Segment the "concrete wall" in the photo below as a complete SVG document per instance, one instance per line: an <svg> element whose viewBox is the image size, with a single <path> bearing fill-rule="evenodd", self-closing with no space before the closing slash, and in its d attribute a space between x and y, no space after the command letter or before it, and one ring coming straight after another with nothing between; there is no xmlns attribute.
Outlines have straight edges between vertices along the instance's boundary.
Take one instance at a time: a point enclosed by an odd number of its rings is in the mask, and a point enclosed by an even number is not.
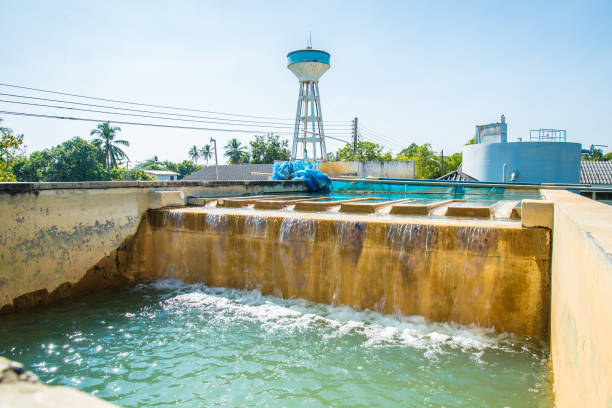
<svg viewBox="0 0 612 408"><path fill-rule="evenodd" d="M104 401L86 393L72 388L61 386L52 386L41 384L37 376L29 371L25 371L23 365L0 356L0 408L21 408L26 407L47 408L70 407L105 408L117 408L117 406Z"/></svg>
<svg viewBox="0 0 612 408"><path fill-rule="evenodd" d="M551 352L556 402L559 408L612 407L612 207L566 191L546 190L545 197L554 202L554 219L551 288Z"/></svg>
<svg viewBox="0 0 612 408"><path fill-rule="evenodd" d="M367 162L321 162L319 167L321 171L327 174L331 177L342 175L350 175L360 177L378 177L401 178L414 178L415 170L414 161L371 161Z"/></svg>
<svg viewBox="0 0 612 408"><path fill-rule="evenodd" d="M304 191L307 187L301 182L252 181L248 182L151 182L32 183L0 183L0 309L4 310L31 306L97 287L120 284L125 280L118 265L124 261L121 256L127 256L129 239L136 232L143 214L147 209L176 203L177 193L169 202L165 195L154 193L161 190L173 190L182 192L182 203L189 195L228 196L269 192Z"/></svg>
<svg viewBox="0 0 612 408"><path fill-rule="evenodd" d="M517 142L515 143L492 143L467 145L463 147L463 154L462 171L479 181L488 182L506 182L515 181L521 183L580 183L580 160L581 144L577 143L545 142ZM516 180L512 180L510 175L514 172L518 173ZM504 180L504 163L506 167Z"/></svg>

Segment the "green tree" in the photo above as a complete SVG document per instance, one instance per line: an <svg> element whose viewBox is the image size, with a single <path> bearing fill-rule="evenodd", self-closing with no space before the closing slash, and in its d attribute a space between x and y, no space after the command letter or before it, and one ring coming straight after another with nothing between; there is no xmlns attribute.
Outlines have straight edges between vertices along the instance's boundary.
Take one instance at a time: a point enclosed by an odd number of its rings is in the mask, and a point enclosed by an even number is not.
<svg viewBox="0 0 612 408"><path fill-rule="evenodd" d="M107 180L111 179L111 173L106 169L102 159L102 151L99 147L79 137L75 137L52 148L34 152L27 158L18 158L13 164L13 171L19 181L78 181Z"/></svg>
<svg viewBox="0 0 612 408"><path fill-rule="evenodd" d="M462 160L462 154L460 153L456 153L444 158L444 174L454 171L458 169L461 164Z"/></svg>
<svg viewBox="0 0 612 408"><path fill-rule="evenodd" d="M403 156L407 158L410 158L416 156L419 146L415 143L413 142L406 148L402 150L398 153L399 156Z"/></svg>
<svg viewBox="0 0 612 408"><path fill-rule="evenodd" d="M415 177L423 179L436 179L442 175L440 167L439 158L434 153L429 142L418 147L416 154L412 159L415 160Z"/></svg>
<svg viewBox="0 0 612 408"><path fill-rule="evenodd" d="M205 144L200 150L200 156L204 161L205 159L206 166L208 165L208 161L212 158L212 152L211 147L209 144Z"/></svg>
<svg viewBox="0 0 612 408"><path fill-rule="evenodd" d="M224 148L225 152L224 154L229 160L229 164L233 165L248 162L249 154L246 147L242 145L235 137L228 142Z"/></svg>
<svg viewBox="0 0 612 408"><path fill-rule="evenodd" d="M191 161L185 160L179 163L178 163L176 172L180 174L180 178L182 178L195 172L203 168L203 166L201 165L195 165Z"/></svg>
<svg viewBox="0 0 612 408"><path fill-rule="evenodd" d="M108 178L113 181L118 181L141 180L146 181L155 180L156 178L145 173L144 171L133 168L132 169L122 168L117 168L113 169L112 168Z"/></svg>
<svg viewBox="0 0 612 408"><path fill-rule="evenodd" d="M159 160L157 155L156 155L152 157L154 158L148 159L135 165L134 168L141 170L169 170L164 167L164 166Z"/></svg>
<svg viewBox="0 0 612 408"><path fill-rule="evenodd" d="M585 161L608 161L612 159L612 152L608 153L604 155L603 150L599 148L595 148L594 146L591 146L589 153L585 154L582 155L582 160Z"/></svg>
<svg viewBox="0 0 612 408"><path fill-rule="evenodd" d="M183 162L177 163L169 161L164 161L160 164L164 167L160 170L169 170L180 174L179 179L180 179L194 172L203 168L203 166L194 164L193 162L188 160L184 160Z"/></svg>
<svg viewBox="0 0 612 408"><path fill-rule="evenodd" d="M358 141L357 146L357 157L355 161L391 161L393 158L390 152L383 153L384 147L375 143L367 141ZM338 150L336 157L338 161L354 161L353 154L353 145L347 143L345 146Z"/></svg>
<svg viewBox="0 0 612 408"><path fill-rule="evenodd" d="M135 166L135 169L143 171L146 170L167 170L175 172L179 174L179 179L183 178L183 177L203 168L203 166L194 164L191 160L184 160L179 163L166 160L167 161L159 161L156 155L154 158L146 160L142 162Z"/></svg>
<svg viewBox="0 0 612 408"><path fill-rule="evenodd" d="M9 128L0 127L0 182L16 181L16 177L12 169L13 163L23 143L23 135L15 135Z"/></svg>
<svg viewBox="0 0 612 408"><path fill-rule="evenodd" d="M193 145L188 152L190 160L194 162L197 166L197 161L201 158L200 154L200 150L194 145Z"/></svg>
<svg viewBox="0 0 612 408"><path fill-rule="evenodd" d="M126 178L124 179L131 180L141 180L146 181L155 180L155 177L147 174L143 171L142 170L130 169L126 169Z"/></svg>
<svg viewBox="0 0 612 408"><path fill-rule="evenodd" d="M270 134L265 135L255 135L255 141L249 141L251 153L251 163L258 164L272 164L276 160L290 160L290 151L288 147L288 141L284 140L280 141L278 135Z"/></svg>
<svg viewBox="0 0 612 408"><path fill-rule="evenodd" d="M414 160L415 164L415 177L422 179L435 179L441 176L442 174L440 166L440 157L436 156L432 149L430 144L428 143L419 146L414 143L412 143L408 148L404 149L396 156L396 160ZM453 159L453 166L456 158Z"/></svg>
<svg viewBox="0 0 612 408"><path fill-rule="evenodd" d="M90 135L95 135L100 136L92 141L92 143L100 148L106 164L107 171L110 172L111 167L116 169L120 160L127 158L126 153L119 147L116 145L129 146L129 142L126 140L115 140L116 135L121 129L118 127L111 127L109 122L103 122L90 132Z"/></svg>

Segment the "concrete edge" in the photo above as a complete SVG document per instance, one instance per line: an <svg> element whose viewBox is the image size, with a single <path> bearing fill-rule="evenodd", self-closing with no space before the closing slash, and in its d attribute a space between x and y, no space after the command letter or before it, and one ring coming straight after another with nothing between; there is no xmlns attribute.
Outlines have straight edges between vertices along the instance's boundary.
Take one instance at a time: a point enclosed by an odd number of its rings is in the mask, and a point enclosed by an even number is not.
<svg viewBox="0 0 612 408"><path fill-rule="evenodd" d="M550 190L544 189L540 191L546 199L554 203L555 210L562 213L573 221L579 230L597 247L606 255L608 259L612 262L612 206L588 198L571 192L566 190Z"/></svg>
<svg viewBox="0 0 612 408"><path fill-rule="evenodd" d="M144 188L170 188L193 187L205 187L210 188L232 186L269 186L273 185L290 186L301 186L305 184L305 181L284 180L253 180L231 181L190 181L97 181L75 182L4 182L0 183L0 194L5 193L19 193L34 192L42 190L83 189Z"/></svg>

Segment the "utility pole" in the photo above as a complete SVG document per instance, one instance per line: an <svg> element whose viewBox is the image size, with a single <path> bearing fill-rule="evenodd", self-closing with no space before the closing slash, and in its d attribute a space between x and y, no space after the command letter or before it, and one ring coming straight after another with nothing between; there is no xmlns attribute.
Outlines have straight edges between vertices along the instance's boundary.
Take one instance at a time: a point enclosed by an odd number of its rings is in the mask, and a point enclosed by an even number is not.
<svg viewBox="0 0 612 408"><path fill-rule="evenodd" d="M210 142L214 144L215 156L216 177L216 180L219 181L219 176L218 163L217 148L216 139L215 139L211 137Z"/></svg>
<svg viewBox="0 0 612 408"><path fill-rule="evenodd" d="M357 152L358 132L358 119L359 118L355 117L353 123L353 161L357 161Z"/></svg>

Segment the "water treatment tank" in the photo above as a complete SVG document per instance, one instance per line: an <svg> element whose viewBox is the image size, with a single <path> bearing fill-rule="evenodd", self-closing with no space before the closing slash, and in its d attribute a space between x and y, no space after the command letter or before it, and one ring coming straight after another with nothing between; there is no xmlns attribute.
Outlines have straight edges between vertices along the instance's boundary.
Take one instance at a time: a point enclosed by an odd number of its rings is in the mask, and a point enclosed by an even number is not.
<svg viewBox="0 0 612 408"><path fill-rule="evenodd" d="M559 142L513 142L511 143L486 143L467 145L463 147L462 168L463 172L479 181L490 182L545 183L568 183L573 184L580 183L581 149L581 143Z"/></svg>
<svg viewBox="0 0 612 408"><path fill-rule="evenodd" d="M308 48L290 52L287 56L288 60L288 69L292 71L300 81L318 81L321 76L330 68L330 54L325 51Z"/></svg>

